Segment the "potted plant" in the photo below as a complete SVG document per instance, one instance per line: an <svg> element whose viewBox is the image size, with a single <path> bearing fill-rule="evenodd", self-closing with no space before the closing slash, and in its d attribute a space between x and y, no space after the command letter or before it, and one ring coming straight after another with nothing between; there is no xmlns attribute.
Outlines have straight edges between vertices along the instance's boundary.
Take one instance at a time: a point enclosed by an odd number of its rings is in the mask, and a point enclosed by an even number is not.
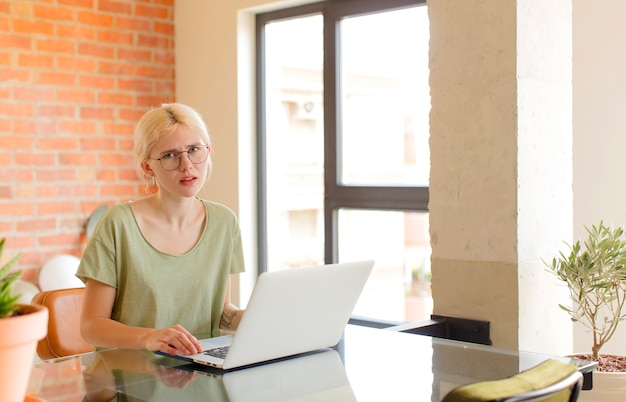
<svg viewBox="0 0 626 402"><path fill-rule="evenodd" d="M626 376L626 357L601 353L601 349L613 337L619 323L626 318L626 238L623 227L614 228L601 222L598 226L585 227L587 235L582 246L579 240L571 245L567 254L562 252L547 265L550 271L567 286L573 306L558 305L569 314L572 321L583 325L591 332L593 340L590 353L575 355L579 358L598 361L598 367L593 377L594 397L585 392L581 396L581 400L625 400L626 382L616 376L603 374L619 373L619 377ZM612 390L616 384L621 390Z"/></svg>
<svg viewBox="0 0 626 402"><path fill-rule="evenodd" d="M20 257L19 253L0 268L0 401L7 402L24 402L26 390L34 358L37 342L47 335L48 312L45 307L31 304L18 304L19 295L13 294L13 286L15 282L21 275L21 271L12 272ZM4 237L0 242L0 261L5 243Z"/></svg>

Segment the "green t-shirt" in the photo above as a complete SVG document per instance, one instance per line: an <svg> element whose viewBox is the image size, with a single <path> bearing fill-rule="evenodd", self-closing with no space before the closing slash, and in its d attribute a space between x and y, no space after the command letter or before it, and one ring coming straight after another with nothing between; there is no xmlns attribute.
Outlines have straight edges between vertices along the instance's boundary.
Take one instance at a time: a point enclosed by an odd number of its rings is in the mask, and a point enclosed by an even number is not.
<svg viewBox="0 0 626 402"><path fill-rule="evenodd" d="M131 326L161 329L178 323L192 333L206 333L219 334L219 326L229 274L236 274L244 271L244 264L240 230L237 218L231 210L224 206L213 202L202 200L206 209L206 223L198 243L184 255L176 256L159 252L148 243L140 231L129 203L111 206L99 221L81 259L77 275L82 280L92 279L116 288L117 292L111 315L112 319Z"/></svg>

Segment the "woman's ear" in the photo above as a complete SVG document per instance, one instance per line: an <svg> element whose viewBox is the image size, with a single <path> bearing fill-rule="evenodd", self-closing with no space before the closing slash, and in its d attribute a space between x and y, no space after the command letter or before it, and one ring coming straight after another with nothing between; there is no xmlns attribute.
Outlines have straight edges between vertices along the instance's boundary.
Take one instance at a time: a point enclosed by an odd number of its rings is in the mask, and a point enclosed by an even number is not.
<svg viewBox="0 0 626 402"><path fill-rule="evenodd" d="M146 178L154 178L155 176L155 174L151 167L147 161L143 161L141 164L141 167L143 171Z"/></svg>

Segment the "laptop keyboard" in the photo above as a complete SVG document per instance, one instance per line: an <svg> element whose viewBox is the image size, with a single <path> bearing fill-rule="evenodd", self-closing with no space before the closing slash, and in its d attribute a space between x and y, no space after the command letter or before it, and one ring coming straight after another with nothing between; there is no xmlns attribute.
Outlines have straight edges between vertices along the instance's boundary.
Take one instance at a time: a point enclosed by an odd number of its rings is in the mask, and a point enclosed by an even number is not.
<svg viewBox="0 0 626 402"><path fill-rule="evenodd" d="M204 354L212 356L219 358L225 358L229 348L229 346L224 346L222 347L215 348L207 350L206 350L202 353Z"/></svg>

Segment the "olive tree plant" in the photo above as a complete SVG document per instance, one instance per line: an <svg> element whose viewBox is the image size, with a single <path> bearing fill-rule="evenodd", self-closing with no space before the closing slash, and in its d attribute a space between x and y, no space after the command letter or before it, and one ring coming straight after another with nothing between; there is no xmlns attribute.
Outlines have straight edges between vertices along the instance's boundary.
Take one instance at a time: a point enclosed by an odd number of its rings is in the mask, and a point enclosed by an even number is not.
<svg viewBox="0 0 626 402"><path fill-rule="evenodd" d="M549 270L567 285L573 306L558 305L570 315L572 321L580 323L590 330L593 336L592 355L597 361L601 349L613 336L619 323L626 318L624 307L626 299L626 240L623 227L614 228L610 225L606 225L601 221L598 226L585 227L587 234L583 247L579 240L569 247L569 253L562 253L548 265Z"/></svg>

